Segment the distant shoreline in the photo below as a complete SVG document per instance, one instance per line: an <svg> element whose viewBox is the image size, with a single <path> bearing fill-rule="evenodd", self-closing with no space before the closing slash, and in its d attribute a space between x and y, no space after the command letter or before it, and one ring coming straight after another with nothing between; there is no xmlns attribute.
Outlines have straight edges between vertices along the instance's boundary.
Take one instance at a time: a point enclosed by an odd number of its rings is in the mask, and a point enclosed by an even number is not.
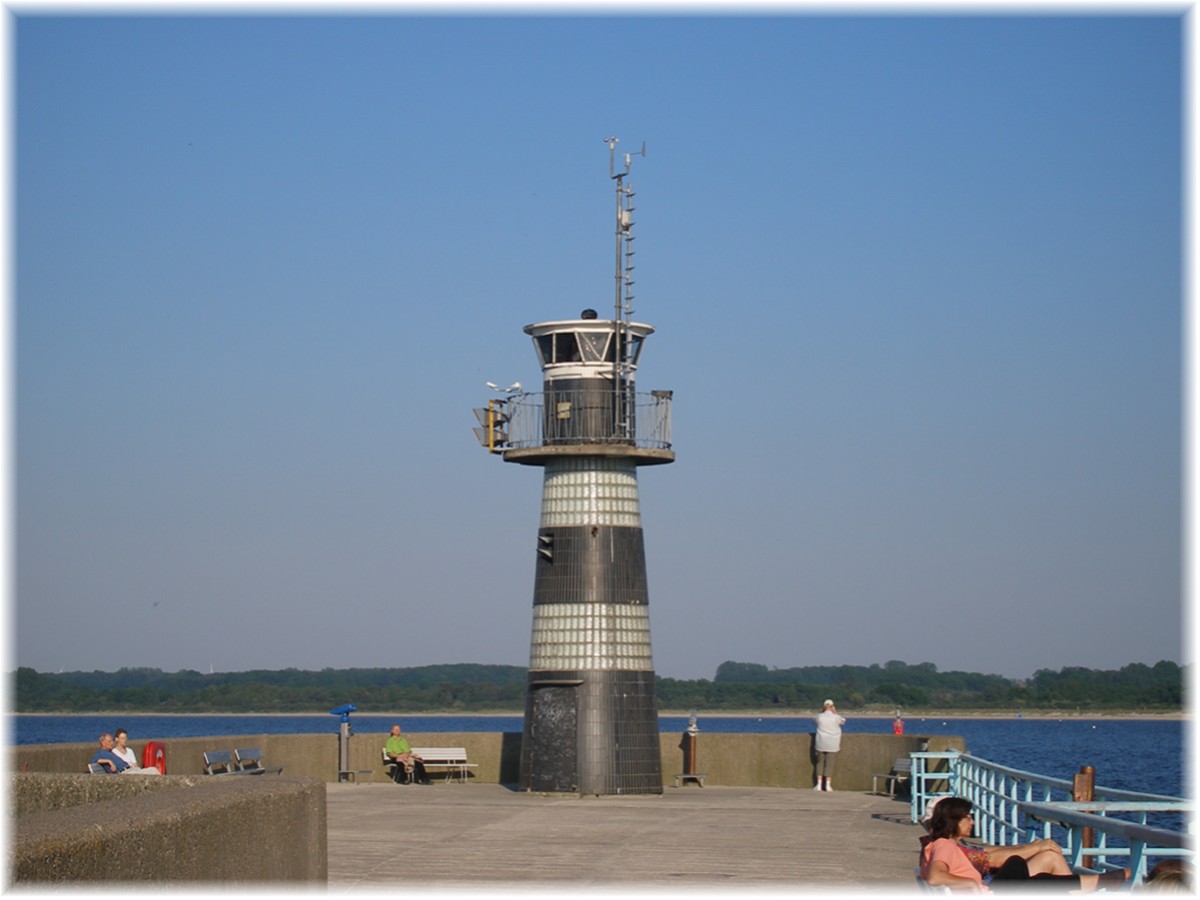
<svg viewBox="0 0 1200 900"><path fill-rule="evenodd" d="M1192 710L1153 712L1120 710L1081 712L1046 710L1017 711L1013 710L916 710L900 713L905 722L917 722L932 719L1063 719L1082 720L1105 719L1142 720L1173 720L1190 721L1193 717ZM11 712L7 715L38 716L100 716L113 718L151 716L260 718L294 716L331 715L327 710L278 712L144 712L99 710L67 712ZM458 718L507 718L523 716L523 710L478 712L444 711L380 711L358 710L351 716L390 717L398 718L432 716ZM697 716L700 723L706 718L738 718L777 719L810 718L818 714L820 709L806 710L699 710ZM839 713L848 719L893 719L894 712L862 711L839 709ZM659 710L659 716L688 718L691 710Z"/></svg>

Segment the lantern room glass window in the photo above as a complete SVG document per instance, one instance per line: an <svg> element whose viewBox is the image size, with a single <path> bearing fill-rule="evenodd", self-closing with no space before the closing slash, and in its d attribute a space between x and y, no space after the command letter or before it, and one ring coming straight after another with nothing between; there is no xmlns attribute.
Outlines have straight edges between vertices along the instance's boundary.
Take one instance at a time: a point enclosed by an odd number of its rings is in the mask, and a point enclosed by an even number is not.
<svg viewBox="0 0 1200 900"><path fill-rule="evenodd" d="M576 363L583 360L579 344L574 333L554 333L539 336L534 339L540 362L543 367L553 364Z"/></svg>
<svg viewBox="0 0 1200 900"><path fill-rule="evenodd" d="M614 341L612 332L563 332L541 335L533 338L541 366L572 363L615 363L614 348L620 345L623 362L626 336L621 334L621 341ZM628 338L630 353L630 362L636 366L642 348L644 335L633 335Z"/></svg>
<svg viewBox="0 0 1200 900"><path fill-rule="evenodd" d="M611 333L604 333L586 332L578 335L583 357L586 362L595 363L606 361L605 352L611 338Z"/></svg>

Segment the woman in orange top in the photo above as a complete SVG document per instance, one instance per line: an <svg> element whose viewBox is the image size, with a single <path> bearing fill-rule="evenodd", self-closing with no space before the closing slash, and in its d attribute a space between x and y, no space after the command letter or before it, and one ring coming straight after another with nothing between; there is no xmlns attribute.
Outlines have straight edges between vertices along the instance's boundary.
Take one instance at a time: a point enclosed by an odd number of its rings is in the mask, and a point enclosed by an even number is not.
<svg viewBox="0 0 1200 900"><path fill-rule="evenodd" d="M962 840L972 834L974 822L971 803L963 798L949 797L938 802L934 809L929 828L930 839L921 852L921 878L932 885L973 892L1007 889L1029 890L1036 888L1057 891L1094 891L1098 886L1115 887L1121 885L1131 875L1128 869L1098 874L1030 874L1033 858L1028 861L1019 855L1012 855L998 868L991 869L989 883L985 884L979 869L974 865Z"/></svg>

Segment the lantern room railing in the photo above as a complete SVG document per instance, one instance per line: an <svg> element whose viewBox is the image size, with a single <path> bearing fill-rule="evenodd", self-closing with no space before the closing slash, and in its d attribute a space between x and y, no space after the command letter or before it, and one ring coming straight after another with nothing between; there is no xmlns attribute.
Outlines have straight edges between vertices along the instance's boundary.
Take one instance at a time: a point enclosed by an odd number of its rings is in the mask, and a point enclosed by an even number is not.
<svg viewBox="0 0 1200 900"><path fill-rule="evenodd" d="M625 445L641 449L666 450L671 449L671 427L670 416L672 392L660 390L617 394L557 389L551 393L524 393L504 400L504 448L517 450L551 446L565 446L585 444ZM634 405L632 410L622 409L629 401Z"/></svg>

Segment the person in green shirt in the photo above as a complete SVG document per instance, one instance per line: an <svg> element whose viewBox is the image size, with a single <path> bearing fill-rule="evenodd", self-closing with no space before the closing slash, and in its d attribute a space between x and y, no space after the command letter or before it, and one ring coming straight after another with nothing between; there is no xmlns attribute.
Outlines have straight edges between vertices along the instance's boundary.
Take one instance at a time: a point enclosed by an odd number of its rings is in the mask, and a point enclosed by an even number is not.
<svg viewBox="0 0 1200 900"><path fill-rule="evenodd" d="M397 763L393 771L393 780L400 784L417 783L423 785L432 784L425 771L421 757L413 753L408 740L402 736L400 724L393 724L391 731L391 735L386 742L385 751L390 759Z"/></svg>

